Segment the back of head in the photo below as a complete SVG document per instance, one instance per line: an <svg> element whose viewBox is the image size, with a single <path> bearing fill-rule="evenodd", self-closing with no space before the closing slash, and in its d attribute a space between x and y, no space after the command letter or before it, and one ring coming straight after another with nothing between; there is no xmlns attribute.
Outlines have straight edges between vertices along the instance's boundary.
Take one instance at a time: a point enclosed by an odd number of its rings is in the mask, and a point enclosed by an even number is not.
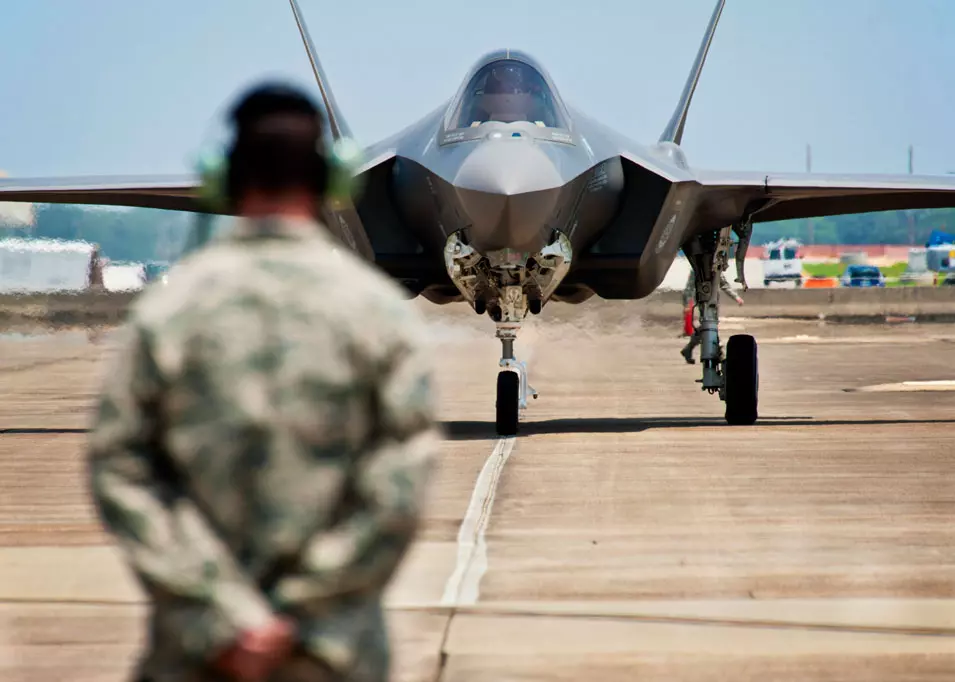
<svg viewBox="0 0 955 682"><path fill-rule="evenodd" d="M270 196L281 196L296 192L308 192L319 199L326 189L328 170L324 149L322 114L308 96L296 89L279 83L269 83L254 88L243 96L231 111L230 116L234 131L234 137L229 153L228 175L226 179L228 194L235 203L252 193Z"/></svg>

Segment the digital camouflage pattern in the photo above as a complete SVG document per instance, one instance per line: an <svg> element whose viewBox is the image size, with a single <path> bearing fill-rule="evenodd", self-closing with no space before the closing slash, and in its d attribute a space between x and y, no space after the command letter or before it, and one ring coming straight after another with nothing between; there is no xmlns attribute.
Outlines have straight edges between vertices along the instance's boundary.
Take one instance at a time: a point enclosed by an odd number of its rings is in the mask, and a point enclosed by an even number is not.
<svg viewBox="0 0 955 682"><path fill-rule="evenodd" d="M383 591L415 536L424 492L439 443L424 326L394 283L343 248L318 224L286 220L238 221L233 232L190 255L169 271L168 285L152 285L139 296L124 328L126 336L107 374L89 445L91 488L101 519L117 539L153 606L141 675L156 682L219 679L207 663L243 629L263 623L273 611L291 615L298 623L301 646L296 665L332 668L341 680L387 680L390 654L381 601ZM274 680L299 679L291 663Z"/></svg>

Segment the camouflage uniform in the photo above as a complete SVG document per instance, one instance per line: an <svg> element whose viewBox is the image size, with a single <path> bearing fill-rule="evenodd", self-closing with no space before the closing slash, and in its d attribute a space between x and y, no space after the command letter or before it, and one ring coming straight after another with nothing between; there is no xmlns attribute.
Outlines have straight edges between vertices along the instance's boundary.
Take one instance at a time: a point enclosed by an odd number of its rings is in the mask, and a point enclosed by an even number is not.
<svg viewBox="0 0 955 682"><path fill-rule="evenodd" d="M701 342L701 336L699 326L694 325L694 332L691 336L687 344L681 351L681 353L689 364L694 362L692 355L694 350ZM682 299L684 307L689 306L696 298L696 291L695 272L691 267L687 283L682 294ZM739 296L737 292L729 283L726 279L724 273L720 273L720 289L735 300L739 301Z"/></svg>
<svg viewBox="0 0 955 682"><path fill-rule="evenodd" d="M298 625L299 652L269 680L330 679L381 681L388 678L390 652L381 603L382 593L415 536L424 492L441 434L435 418L424 324L403 299L397 285L345 250L318 224L277 219L238 222L233 233L182 260L169 274L168 285L145 290L129 315L125 341L113 362L101 397L89 448L91 487L100 517L117 539L153 606L149 622L148 649L140 664L139 679L163 682L223 680L207 663L243 629L262 624L273 611L291 616Z"/></svg>

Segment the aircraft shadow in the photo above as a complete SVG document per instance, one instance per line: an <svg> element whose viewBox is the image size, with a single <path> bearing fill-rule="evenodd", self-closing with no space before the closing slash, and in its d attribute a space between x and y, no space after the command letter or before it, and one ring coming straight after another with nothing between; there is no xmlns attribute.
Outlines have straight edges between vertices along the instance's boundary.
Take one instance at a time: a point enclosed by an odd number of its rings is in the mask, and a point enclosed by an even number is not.
<svg viewBox="0 0 955 682"><path fill-rule="evenodd" d="M752 429L771 426L821 426L884 425L955 424L955 419L815 419L808 417L764 417L751 427L731 426L722 418L692 418L672 417L644 418L564 418L520 423L519 436L554 434L605 433L637 433L651 429L714 427L733 429ZM490 421L465 421L448 421L441 423L447 440L496 440L495 423Z"/></svg>

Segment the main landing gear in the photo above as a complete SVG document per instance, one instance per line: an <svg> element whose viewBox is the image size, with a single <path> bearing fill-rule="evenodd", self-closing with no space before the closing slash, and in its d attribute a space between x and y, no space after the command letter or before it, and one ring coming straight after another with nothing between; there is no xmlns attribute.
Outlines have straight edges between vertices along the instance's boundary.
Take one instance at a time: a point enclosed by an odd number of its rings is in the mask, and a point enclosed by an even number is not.
<svg viewBox="0 0 955 682"><path fill-rule="evenodd" d="M734 335L728 340L724 373L724 390L722 398L725 402L725 420L732 425L750 425L756 422L758 417L758 388L759 384L757 346L755 339L749 335Z"/></svg>
<svg viewBox="0 0 955 682"><path fill-rule="evenodd" d="M495 311L496 337L501 340L502 346L501 370L498 375L496 405L496 431L499 436L512 436L517 434L520 410L526 409L528 397L537 398L539 393L528 384L526 363L517 361L514 355L514 342L520 329L525 307L523 290L518 286L508 286L504 290L499 311Z"/></svg>
<svg viewBox="0 0 955 682"><path fill-rule="evenodd" d="M724 357L718 334L720 290L724 284L723 274L727 266L731 229L739 235L736 259L739 281L746 288L743 264L751 233L751 223L746 222L694 238L684 249L695 273L700 320L702 379L702 390L717 394L725 403L725 420L732 425L752 425L758 420L758 392L759 386L758 351L755 339L749 335L735 335L730 337Z"/></svg>

